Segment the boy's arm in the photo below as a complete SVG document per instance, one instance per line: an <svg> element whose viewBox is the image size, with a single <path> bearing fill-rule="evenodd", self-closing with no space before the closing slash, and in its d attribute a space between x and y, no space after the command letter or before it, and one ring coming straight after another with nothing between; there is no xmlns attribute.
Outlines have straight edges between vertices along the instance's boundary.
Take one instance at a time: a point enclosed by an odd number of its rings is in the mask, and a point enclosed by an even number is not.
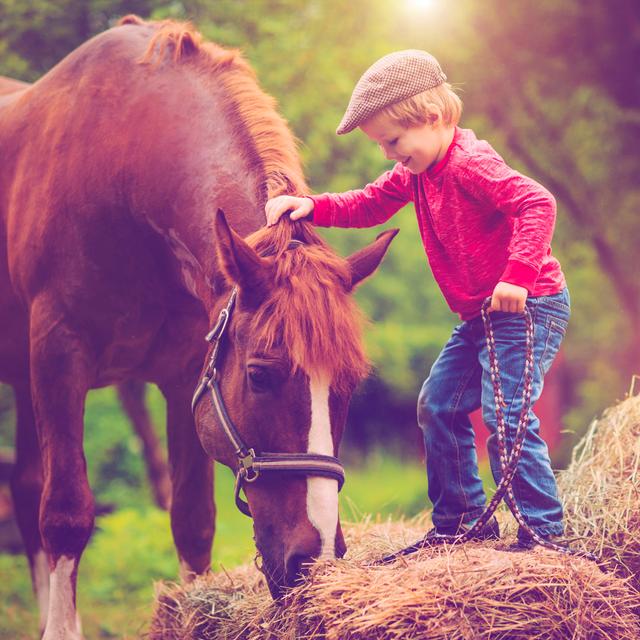
<svg viewBox="0 0 640 640"><path fill-rule="evenodd" d="M513 236L509 248L509 259L500 280L526 288L530 294L533 290L544 259L550 252L550 246L556 220L556 203L552 194L536 181L512 169L499 157L481 157L471 159L460 175L463 187L480 200L489 204L496 210L516 218Z"/></svg>
<svg viewBox="0 0 640 640"><path fill-rule="evenodd" d="M368 227L382 224L413 198L411 179L411 173L399 163L392 169L384 173L379 178L362 189L338 193L326 193L315 196L307 196L314 201L313 218L313 224L321 226L356 227Z"/></svg>

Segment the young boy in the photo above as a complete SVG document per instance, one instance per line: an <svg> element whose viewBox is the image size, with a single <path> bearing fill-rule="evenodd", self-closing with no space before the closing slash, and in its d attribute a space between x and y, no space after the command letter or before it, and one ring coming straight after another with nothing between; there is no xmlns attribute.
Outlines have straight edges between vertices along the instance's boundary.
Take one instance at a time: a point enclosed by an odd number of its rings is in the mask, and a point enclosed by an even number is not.
<svg viewBox="0 0 640 640"><path fill-rule="evenodd" d="M484 510L485 496L478 472L473 429L467 414L482 406L484 422L491 431L487 446L495 482L501 479L493 391L480 308L484 298L491 296L491 313L504 396L508 448L512 443L521 410L525 353L525 303L535 320L532 404L540 397L544 378L560 346L570 315L569 297L561 267L550 248L556 213L554 197L535 181L511 169L486 141L478 140L473 131L457 127L463 107L435 58L424 51L409 50L388 54L369 68L358 82L337 133L344 134L359 127L396 165L362 190L300 198L281 196L269 200L265 206L268 225L273 225L288 210L292 220L312 215L314 224L322 226L365 227L382 224L409 201L413 201L428 262L448 304L462 319L430 371L418 398L418 422L424 434L429 496L433 504L433 528L428 535L464 533ZM512 486L517 504L530 528L548 540L563 533L562 511L546 445L539 435L539 421L531 410L526 440ZM497 522L493 518L476 536L482 539L500 537ZM532 538L522 529L518 532L520 547L533 547Z"/></svg>

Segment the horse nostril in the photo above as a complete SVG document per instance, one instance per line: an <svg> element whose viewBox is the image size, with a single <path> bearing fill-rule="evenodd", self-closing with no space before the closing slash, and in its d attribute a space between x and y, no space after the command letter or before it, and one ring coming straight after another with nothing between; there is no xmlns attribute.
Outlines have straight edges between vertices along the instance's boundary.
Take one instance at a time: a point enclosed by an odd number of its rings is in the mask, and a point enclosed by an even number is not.
<svg viewBox="0 0 640 640"><path fill-rule="evenodd" d="M305 554L297 553L293 553L286 559L286 578L287 586L293 586L300 583L303 577L308 573L310 564L314 563L314 558Z"/></svg>

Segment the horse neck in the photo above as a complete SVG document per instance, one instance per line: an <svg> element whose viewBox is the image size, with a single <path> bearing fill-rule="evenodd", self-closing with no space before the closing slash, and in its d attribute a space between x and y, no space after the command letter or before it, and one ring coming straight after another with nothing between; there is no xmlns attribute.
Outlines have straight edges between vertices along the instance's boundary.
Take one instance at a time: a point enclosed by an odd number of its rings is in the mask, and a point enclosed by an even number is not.
<svg viewBox="0 0 640 640"><path fill-rule="evenodd" d="M221 292L227 291L217 256L217 240L214 230L214 216L219 208L223 208L230 226L243 237L255 231L264 225L264 199L261 193L261 177L248 165L240 148L227 147L218 168L209 164L207 173L195 174L192 181L184 183L166 208L151 208L145 216L147 224L156 234L160 235L171 256L172 267L177 279L188 293L200 300L209 316L213 315L219 305ZM181 202L189 203L182 207Z"/></svg>
<svg viewBox="0 0 640 640"><path fill-rule="evenodd" d="M152 144L151 153L139 161L140 171L147 173L147 192L156 192L144 203L143 214L150 227L162 236L173 256L175 269L185 289L200 300L210 316L218 305L223 278L219 266L213 220L219 208L223 210L230 225L243 238L265 225L265 183L266 177L263 162L257 155L250 133L229 114L227 93L216 82L204 83L198 78L200 93L193 91L191 84L181 88L188 80L189 68L172 77L173 88L181 97L182 107L194 116L187 122L171 117L174 108L171 96L159 97L154 106L156 113L166 114L163 136ZM145 136L142 123L136 135Z"/></svg>

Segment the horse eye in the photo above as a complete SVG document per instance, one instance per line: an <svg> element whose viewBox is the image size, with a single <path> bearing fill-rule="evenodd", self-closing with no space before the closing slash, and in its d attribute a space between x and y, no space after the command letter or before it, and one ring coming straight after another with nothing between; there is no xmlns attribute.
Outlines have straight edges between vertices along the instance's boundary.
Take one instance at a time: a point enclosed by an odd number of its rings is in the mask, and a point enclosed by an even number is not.
<svg viewBox="0 0 640 640"><path fill-rule="evenodd" d="M268 386L269 388L270 378L268 368L254 365L248 365L248 376L251 383L255 390L265 390Z"/></svg>

